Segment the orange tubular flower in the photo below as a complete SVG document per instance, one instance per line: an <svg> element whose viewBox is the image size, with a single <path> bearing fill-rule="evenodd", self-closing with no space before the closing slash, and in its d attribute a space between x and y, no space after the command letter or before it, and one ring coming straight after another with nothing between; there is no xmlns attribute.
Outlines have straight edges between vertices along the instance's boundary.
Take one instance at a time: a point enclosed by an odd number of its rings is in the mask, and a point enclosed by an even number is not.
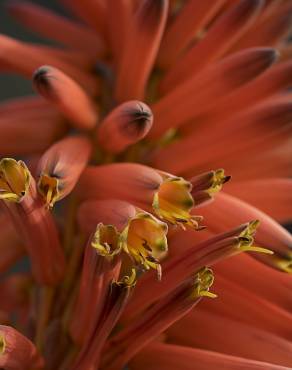
<svg viewBox="0 0 292 370"><path fill-rule="evenodd" d="M202 218L199 216L191 216L190 212L194 205L194 201L191 194L192 184L180 177L177 177L161 171L158 171L146 166L130 163L123 163L92 167L88 167L80 179L78 193L82 199L99 198L118 198L126 200L140 207L154 212L160 218L167 221L171 224L184 226L187 225L199 229L198 223ZM114 177L115 182L111 182Z"/></svg>
<svg viewBox="0 0 292 370"><path fill-rule="evenodd" d="M113 200L102 201L88 201L83 203L79 210L78 216L81 229L86 232L96 229L93 239L92 245L100 255L110 258L118 254L122 251L132 260L137 267L148 270L152 268L156 269L160 278L161 273L161 268L158 260L167 253L167 240L166 236L168 228L166 224L160 221L150 214L126 202ZM108 232L116 242L107 243L100 241ZM107 226L103 225L101 221L105 222ZM90 217L86 217L89 213Z"/></svg>
<svg viewBox="0 0 292 370"><path fill-rule="evenodd" d="M148 133L152 126L153 118L150 108L144 103L137 101L129 101L119 106L110 113L100 124L97 130L97 139L98 143L102 148L111 153L119 153L126 149L128 146L137 142L144 138Z"/></svg>
<svg viewBox="0 0 292 370"><path fill-rule="evenodd" d="M292 53L291 40L292 0L59 0L60 14L28 0L5 0L6 9L17 21L47 40L46 44L29 42L0 34L0 72L18 74L30 80L37 94L0 101L0 207L0 369L15 370L218 370L291 370L292 329L292 236L282 224L292 221L292 135Z"/></svg>
<svg viewBox="0 0 292 370"><path fill-rule="evenodd" d="M56 143L47 150L40 160L37 167L38 186L38 190L45 202L49 207L53 206L55 202L61 200L70 193L75 186L82 172L85 168L89 159L91 152L91 142L84 137L75 137L68 137ZM75 149L78 148L78 153Z"/></svg>
<svg viewBox="0 0 292 370"><path fill-rule="evenodd" d="M109 369L121 368L142 348L176 321L188 313L204 296L213 298L217 296L209 292L209 288L213 283L214 278L211 270L207 268L203 268L197 272L193 278L190 278L183 282L158 303L154 305L146 311L143 317L134 321L125 329L111 339L109 345L114 346L108 352L105 362Z"/></svg>
<svg viewBox="0 0 292 370"><path fill-rule="evenodd" d="M60 280L63 276L65 262L63 253L59 241L58 233L54 221L37 195L36 185L26 165L21 161L16 161L13 159L5 158L0 161L0 197L3 208L8 212L12 219L15 227L22 235L24 242L32 261L32 267L35 277L40 284L54 284Z"/></svg>
<svg viewBox="0 0 292 370"><path fill-rule="evenodd" d="M292 237L288 231L287 231L268 216L257 209L236 198L226 194L219 194L215 202L201 211L203 215L210 220L209 229L216 233L222 231L226 228L234 227L237 224L243 222L247 219L256 218L262 223L256 238L256 244L269 248L274 251L274 255L267 258L263 256L255 255L256 258L259 258L273 267L284 271L291 272L291 255ZM228 213L230 209L230 215ZM230 207L232 203L232 208Z"/></svg>
<svg viewBox="0 0 292 370"><path fill-rule="evenodd" d="M49 101L53 103L77 128L84 129L93 129L97 122L97 113L93 106L93 104L90 99L82 89L71 79L63 73L55 68L48 66L41 66L34 74L34 85L38 92ZM72 105L72 101L75 101L74 105Z"/></svg>
<svg viewBox="0 0 292 370"><path fill-rule="evenodd" d="M90 239L85 251L80 287L75 307L75 311L72 315L70 326L70 333L75 343L82 345L86 345L90 339L100 318L102 307L105 303L105 296L110 287L113 280L118 280L121 264L120 258L113 255L118 252L118 235L116 231L113 227L99 224L93 241ZM105 247L110 246L114 251L105 258L99 251L99 247Z"/></svg>
<svg viewBox="0 0 292 370"><path fill-rule="evenodd" d="M136 12L134 14L126 34L125 43L125 49L122 54L117 73L117 78L115 92L115 99L120 102L132 99L143 99L146 85L154 63L166 23L167 17L168 0L148 0L146 1L141 1ZM131 65L131 78L129 78L129 65Z"/></svg>

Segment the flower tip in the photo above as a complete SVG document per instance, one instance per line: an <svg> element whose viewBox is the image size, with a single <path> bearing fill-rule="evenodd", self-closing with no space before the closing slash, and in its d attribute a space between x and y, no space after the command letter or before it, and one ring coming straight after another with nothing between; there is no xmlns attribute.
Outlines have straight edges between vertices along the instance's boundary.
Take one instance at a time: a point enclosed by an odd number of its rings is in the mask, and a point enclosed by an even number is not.
<svg viewBox="0 0 292 370"><path fill-rule="evenodd" d="M273 254L273 251L269 250L269 249L258 246L254 244L254 237L257 230L260 224L260 220L253 220L246 224L246 228L242 231L237 239L239 244L239 249L243 252L254 252L268 254Z"/></svg>
<svg viewBox="0 0 292 370"><path fill-rule="evenodd" d="M132 112L130 112L131 115L144 126L145 122L151 121L153 119L153 115L152 112L149 107L145 104L141 102L137 101L135 107Z"/></svg>
<svg viewBox="0 0 292 370"><path fill-rule="evenodd" d="M120 129L123 134L130 142L134 143L142 139L147 135L151 128L153 123L153 115L151 110L145 103L138 101L130 101L121 105L120 112L122 118L121 120L122 124Z"/></svg>
<svg viewBox="0 0 292 370"><path fill-rule="evenodd" d="M121 280L113 282L116 284L116 285L124 287L128 287L131 288L135 286L137 281L137 273L135 268L132 268L131 271L132 272L128 275L123 276Z"/></svg>
<svg viewBox="0 0 292 370"><path fill-rule="evenodd" d="M46 65L38 68L33 74L33 82L38 86L40 85L45 86L49 86L48 75L50 73L51 69L51 67Z"/></svg>
<svg viewBox="0 0 292 370"><path fill-rule="evenodd" d="M267 47L263 47L262 49L266 57L266 61L268 65L271 65L275 63L280 57L281 56L280 52L276 49Z"/></svg>
<svg viewBox="0 0 292 370"><path fill-rule="evenodd" d="M194 299L201 297L217 298L217 295L211 292L209 292L210 287L213 285L214 279L214 275L212 270L206 267L204 267L196 273L193 286L192 297Z"/></svg>
<svg viewBox="0 0 292 370"><path fill-rule="evenodd" d="M214 171L210 186L207 190L210 196L220 191L221 190L223 185L229 181L230 181L231 177L230 175L225 175L224 169L219 169L215 171Z"/></svg>
<svg viewBox="0 0 292 370"><path fill-rule="evenodd" d="M100 222L97 226L95 233L92 240L91 245L97 252L99 254L104 257L111 258L120 253L121 249L119 242L119 237L120 235L115 226L111 225L105 225Z"/></svg>
<svg viewBox="0 0 292 370"><path fill-rule="evenodd" d="M223 178L223 182L222 183L224 184L230 181L232 177L231 175L228 175Z"/></svg>
<svg viewBox="0 0 292 370"><path fill-rule="evenodd" d="M223 185L230 181L231 177L230 175L225 175L224 169L218 169L201 174L190 179L190 181L193 187L191 193L193 197L196 207L201 206L201 205L211 201L214 199L215 194L222 190Z"/></svg>
<svg viewBox="0 0 292 370"><path fill-rule="evenodd" d="M55 92L53 88L50 80L53 75L53 67L46 65L39 67L33 74L33 84L36 90L44 97L49 99L53 99L54 97L54 92Z"/></svg>
<svg viewBox="0 0 292 370"><path fill-rule="evenodd" d="M55 203L59 198L59 182L58 178L54 176L50 176L45 174L41 174L39 178L38 185L38 190L41 195L43 198L48 209L52 209Z"/></svg>

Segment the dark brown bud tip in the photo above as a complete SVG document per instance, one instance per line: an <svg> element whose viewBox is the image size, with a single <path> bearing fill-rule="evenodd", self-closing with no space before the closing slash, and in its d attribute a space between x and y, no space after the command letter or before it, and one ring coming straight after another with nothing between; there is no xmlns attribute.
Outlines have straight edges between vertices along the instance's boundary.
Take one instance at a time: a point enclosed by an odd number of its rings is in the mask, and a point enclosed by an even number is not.
<svg viewBox="0 0 292 370"><path fill-rule="evenodd" d="M133 110L129 110L128 112L129 116L129 121L125 123L125 128L129 135L132 136L138 137L143 136L149 131L152 125L153 121L153 116L151 111L149 107L142 103L138 102L137 102L133 108Z"/></svg>
<svg viewBox="0 0 292 370"><path fill-rule="evenodd" d="M34 86L38 92L39 91L42 95L51 95L52 93L51 85L50 80L50 74L51 70L50 66L42 66L35 71L33 75L33 82Z"/></svg>

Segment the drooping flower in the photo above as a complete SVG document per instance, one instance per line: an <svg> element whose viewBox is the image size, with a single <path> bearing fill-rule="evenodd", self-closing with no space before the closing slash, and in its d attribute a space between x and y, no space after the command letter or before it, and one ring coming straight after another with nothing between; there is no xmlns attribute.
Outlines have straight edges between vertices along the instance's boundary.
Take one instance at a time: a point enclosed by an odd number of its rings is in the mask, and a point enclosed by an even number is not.
<svg viewBox="0 0 292 370"><path fill-rule="evenodd" d="M160 369L261 369L282 370L291 368L291 306L292 236L278 223L291 220L291 131L292 109L290 88L292 84L291 47L288 40L292 19L291 0L58 0L71 15L60 15L31 2L8 0L7 9L22 24L55 43L49 45L28 43L0 34L0 70L30 78L38 96L22 97L0 103L1 146L0 179L1 228L0 233L0 367L8 370L35 369L85 370ZM25 272L11 274L10 269L27 254L31 263Z"/></svg>

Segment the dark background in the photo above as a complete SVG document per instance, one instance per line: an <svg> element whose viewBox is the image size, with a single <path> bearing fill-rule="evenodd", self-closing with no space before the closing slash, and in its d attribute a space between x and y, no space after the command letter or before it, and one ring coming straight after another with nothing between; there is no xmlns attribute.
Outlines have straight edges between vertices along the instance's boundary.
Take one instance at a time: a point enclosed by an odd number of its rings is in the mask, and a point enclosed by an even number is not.
<svg viewBox="0 0 292 370"><path fill-rule="evenodd" d="M23 40L34 42L40 42L48 43L48 41L41 38L32 32L30 32L23 27L17 22L13 20L5 9L5 5L6 1L0 0L0 33L5 34ZM31 82L22 78L18 76L13 75L9 75L0 73L0 100L12 97L25 95L31 93L32 93ZM58 0L30 0L30 1L47 7L58 11L59 12L63 12L62 7L58 4Z"/></svg>

